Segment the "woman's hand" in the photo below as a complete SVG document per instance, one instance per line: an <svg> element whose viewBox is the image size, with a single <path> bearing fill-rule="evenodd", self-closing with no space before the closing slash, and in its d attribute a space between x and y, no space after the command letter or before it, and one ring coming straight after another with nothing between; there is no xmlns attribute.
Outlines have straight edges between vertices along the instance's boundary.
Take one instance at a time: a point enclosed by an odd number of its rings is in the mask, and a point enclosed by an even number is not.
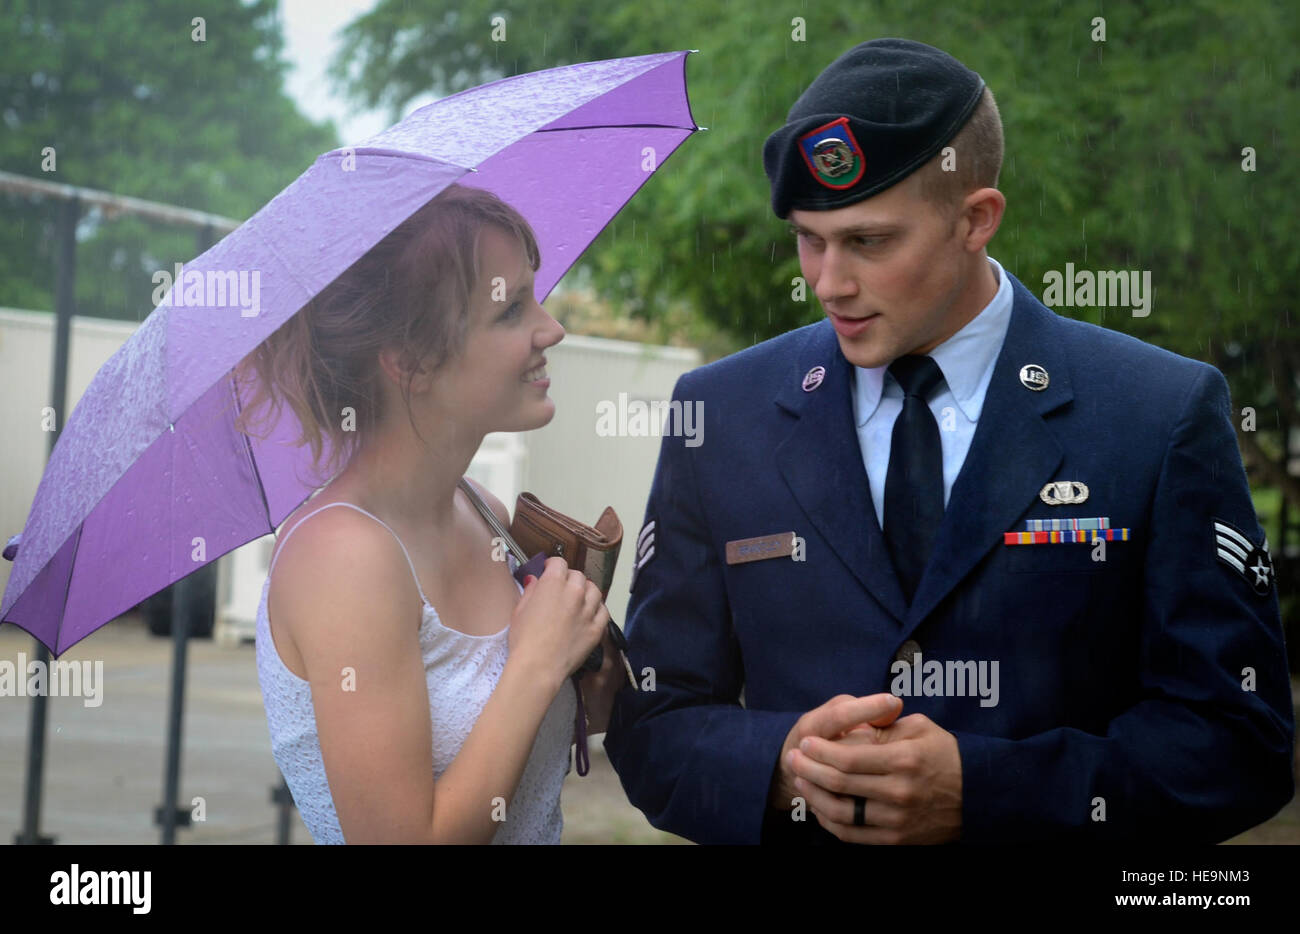
<svg viewBox="0 0 1300 934"><path fill-rule="evenodd" d="M514 610L508 638L509 656L552 680L557 688L581 666L604 635L609 615L603 604L599 589L579 571L570 569L561 557L547 558L541 577L526 577L524 592Z"/></svg>
<svg viewBox="0 0 1300 934"><path fill-rule="evenodd" d="M597 672L584 673L580 682L588 724L587 731L589 735L604 733L607 729L615 696L621 688L629 686L625 670L618 650L606 628L602 644L603 650L603 664Z"/></svg>

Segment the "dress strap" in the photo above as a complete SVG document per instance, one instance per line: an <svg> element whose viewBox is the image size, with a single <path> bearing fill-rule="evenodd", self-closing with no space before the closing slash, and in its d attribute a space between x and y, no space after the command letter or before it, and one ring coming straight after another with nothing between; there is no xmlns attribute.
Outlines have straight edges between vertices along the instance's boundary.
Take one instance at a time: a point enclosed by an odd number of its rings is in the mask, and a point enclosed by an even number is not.
<svg viewBox="0 0 1300 934"><path fill-rule="evenodd" d="M389 526L380 519L362 508L353 504L344 502L334 502L321 507L303 517L285 534L284 543L279 548L268 572L268 578L274 570L275 563L283 552L288 540L301 524L314 515L333 506L348 506L368 516L385 527L396 539L405 556L423 602L428 603L419 581L415 569L408 552L400 538Z"/></svg>

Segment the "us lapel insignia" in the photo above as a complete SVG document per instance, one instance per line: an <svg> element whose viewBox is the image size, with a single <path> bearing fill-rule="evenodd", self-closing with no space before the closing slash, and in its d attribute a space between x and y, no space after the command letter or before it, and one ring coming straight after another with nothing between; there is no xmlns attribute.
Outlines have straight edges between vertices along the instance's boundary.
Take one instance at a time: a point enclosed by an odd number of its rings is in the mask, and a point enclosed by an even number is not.
<svg viewBox="0 0 1300 934"><path fill-rule="evenodd" d="M1049 382L1049 375L1045 368L1037 364L1029 364L1022 367L1019 373L1019 379L1026 388L1037 391L1045 390Z"/></svg>

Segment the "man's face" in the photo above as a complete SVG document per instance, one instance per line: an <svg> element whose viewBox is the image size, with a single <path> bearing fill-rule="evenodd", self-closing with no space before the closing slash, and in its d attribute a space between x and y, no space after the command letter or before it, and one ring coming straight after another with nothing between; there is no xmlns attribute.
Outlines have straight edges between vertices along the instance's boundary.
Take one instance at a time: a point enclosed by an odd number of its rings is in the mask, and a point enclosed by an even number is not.
<svg viewBox="0 0 1300 934"><path fill-rule="evenodd" d="M840 209L824 211L791 210L789 218L797 238L801 271L834 325L843 354L852 364L866 368L882 366L907 353L927 353L958 330L968 320L956 303L966 284L970 258L958 233L964 226L957 217L944 218L933 203L921 198L919 173L913 173L901 182L872 197Z"/></svg>

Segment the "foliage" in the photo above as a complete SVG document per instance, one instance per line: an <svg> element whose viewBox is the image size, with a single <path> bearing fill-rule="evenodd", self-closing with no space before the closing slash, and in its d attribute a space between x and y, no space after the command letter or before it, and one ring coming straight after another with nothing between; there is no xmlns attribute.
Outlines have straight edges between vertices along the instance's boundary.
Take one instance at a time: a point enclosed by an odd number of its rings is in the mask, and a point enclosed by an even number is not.
<svg viewBox="0 0 1300 934"><path fill-rule="evenodd" d="M1000 185L1009 208L989 252L1041 297L1048 270L1149 270L1155 293L1148 317L1113 308L1057 309L1217 365L1229 379L1235 409L1256 408L1259 429L1239 433L1253 480L1277 487L1300 505L1300 482L1289 472L1284 437L1299 417L1295 376L1300 367L1300 336L1293 325L1291 284L1300 276L1300 216L1293 193L1300 189L1297 40L1300 6L1259 0L1099 5L1088 0L1027 4L1006 0L939 6L907 0L820 3L731 0L684 4L620 3L601 7L582 0L380 0L372 12L352 22L333 71L357 100L399 110L416 95L453 92L492 79L575 62L690 48L686 74L695 118L709 130L692 136L598 238L584 258L582 273L619 313L662 322L681 319L683 307L733 335L732 347L745 346L821 317L816 300L793 301L792 281L800 272L793 240L771 212L761 146L813 78L838 55L869 37L905 36L943 48L982 74L997 98L1005 127L1006 153ZM493 17L504 17L506 41L494 41ZM1243 171L1246 146L1253 148L1256 171Z"/></svg>
<svg viewBox="0 0 1300 934"><path fill-rule="evenodd" d="M94 188L244 219L299 175L319 153L337 145L334 127L312 124L283 92L285 61L276 0L196 4L175 0L140 3L106 3L96 0L19 0L4 4L0 62L0 169L48 181ZM108 219L88 210L79 224L77 314L141 321L151 311L152 273L200 253L196 231L127 217ZM58 201L0 194L6 223L0 226L0 305L28 308L53 308L54 226ZM44 147L54 148L57 171L42 171ZM192 40L194 16L205 17L205 41Z"/></svg>
<svg viewBox="0 0 1300 934"><path fill-rule="evenodd" d="M787 108L825 65L859 40L900 34L944 48L980 72L998 98L1006 129L1007 155L1001 183L1010 207L990 252L1040 295L1044 271L1065 269L1151 269L1158 296L1148 319L1099 308L1090 317L1188 355L1207 356L1211 344L1275 334L1287 315L1300 253L1286 248L1300 224L1290 196L1300 181L1300 168L1288 155L1296 150L1296 7L1259 0L1101 6L1080 0L1028 5L1005 0L941 8L912 2L816 3L734 2L594 5L582 0L542 2L384 0L350 26L334 70L357 100L399 109L418 94L451 92L499 77L581 61L690 48L687 73L696 120L710 129L691 138L599 238L585 257L596 289L627 312L651 318L684 301L747 344L820 317L816 302L792 302L791 280L799 271L792 240L770 210L760 151L767 135L783 123ZM1255 147L1258 172L1241 171L1244 146ZM1093 41L1093 16L1105 15L1106 40ZM505 18L505 41L493 41L493 16ZM793 38L795 16L805 20L805 42Z"/></svg>

